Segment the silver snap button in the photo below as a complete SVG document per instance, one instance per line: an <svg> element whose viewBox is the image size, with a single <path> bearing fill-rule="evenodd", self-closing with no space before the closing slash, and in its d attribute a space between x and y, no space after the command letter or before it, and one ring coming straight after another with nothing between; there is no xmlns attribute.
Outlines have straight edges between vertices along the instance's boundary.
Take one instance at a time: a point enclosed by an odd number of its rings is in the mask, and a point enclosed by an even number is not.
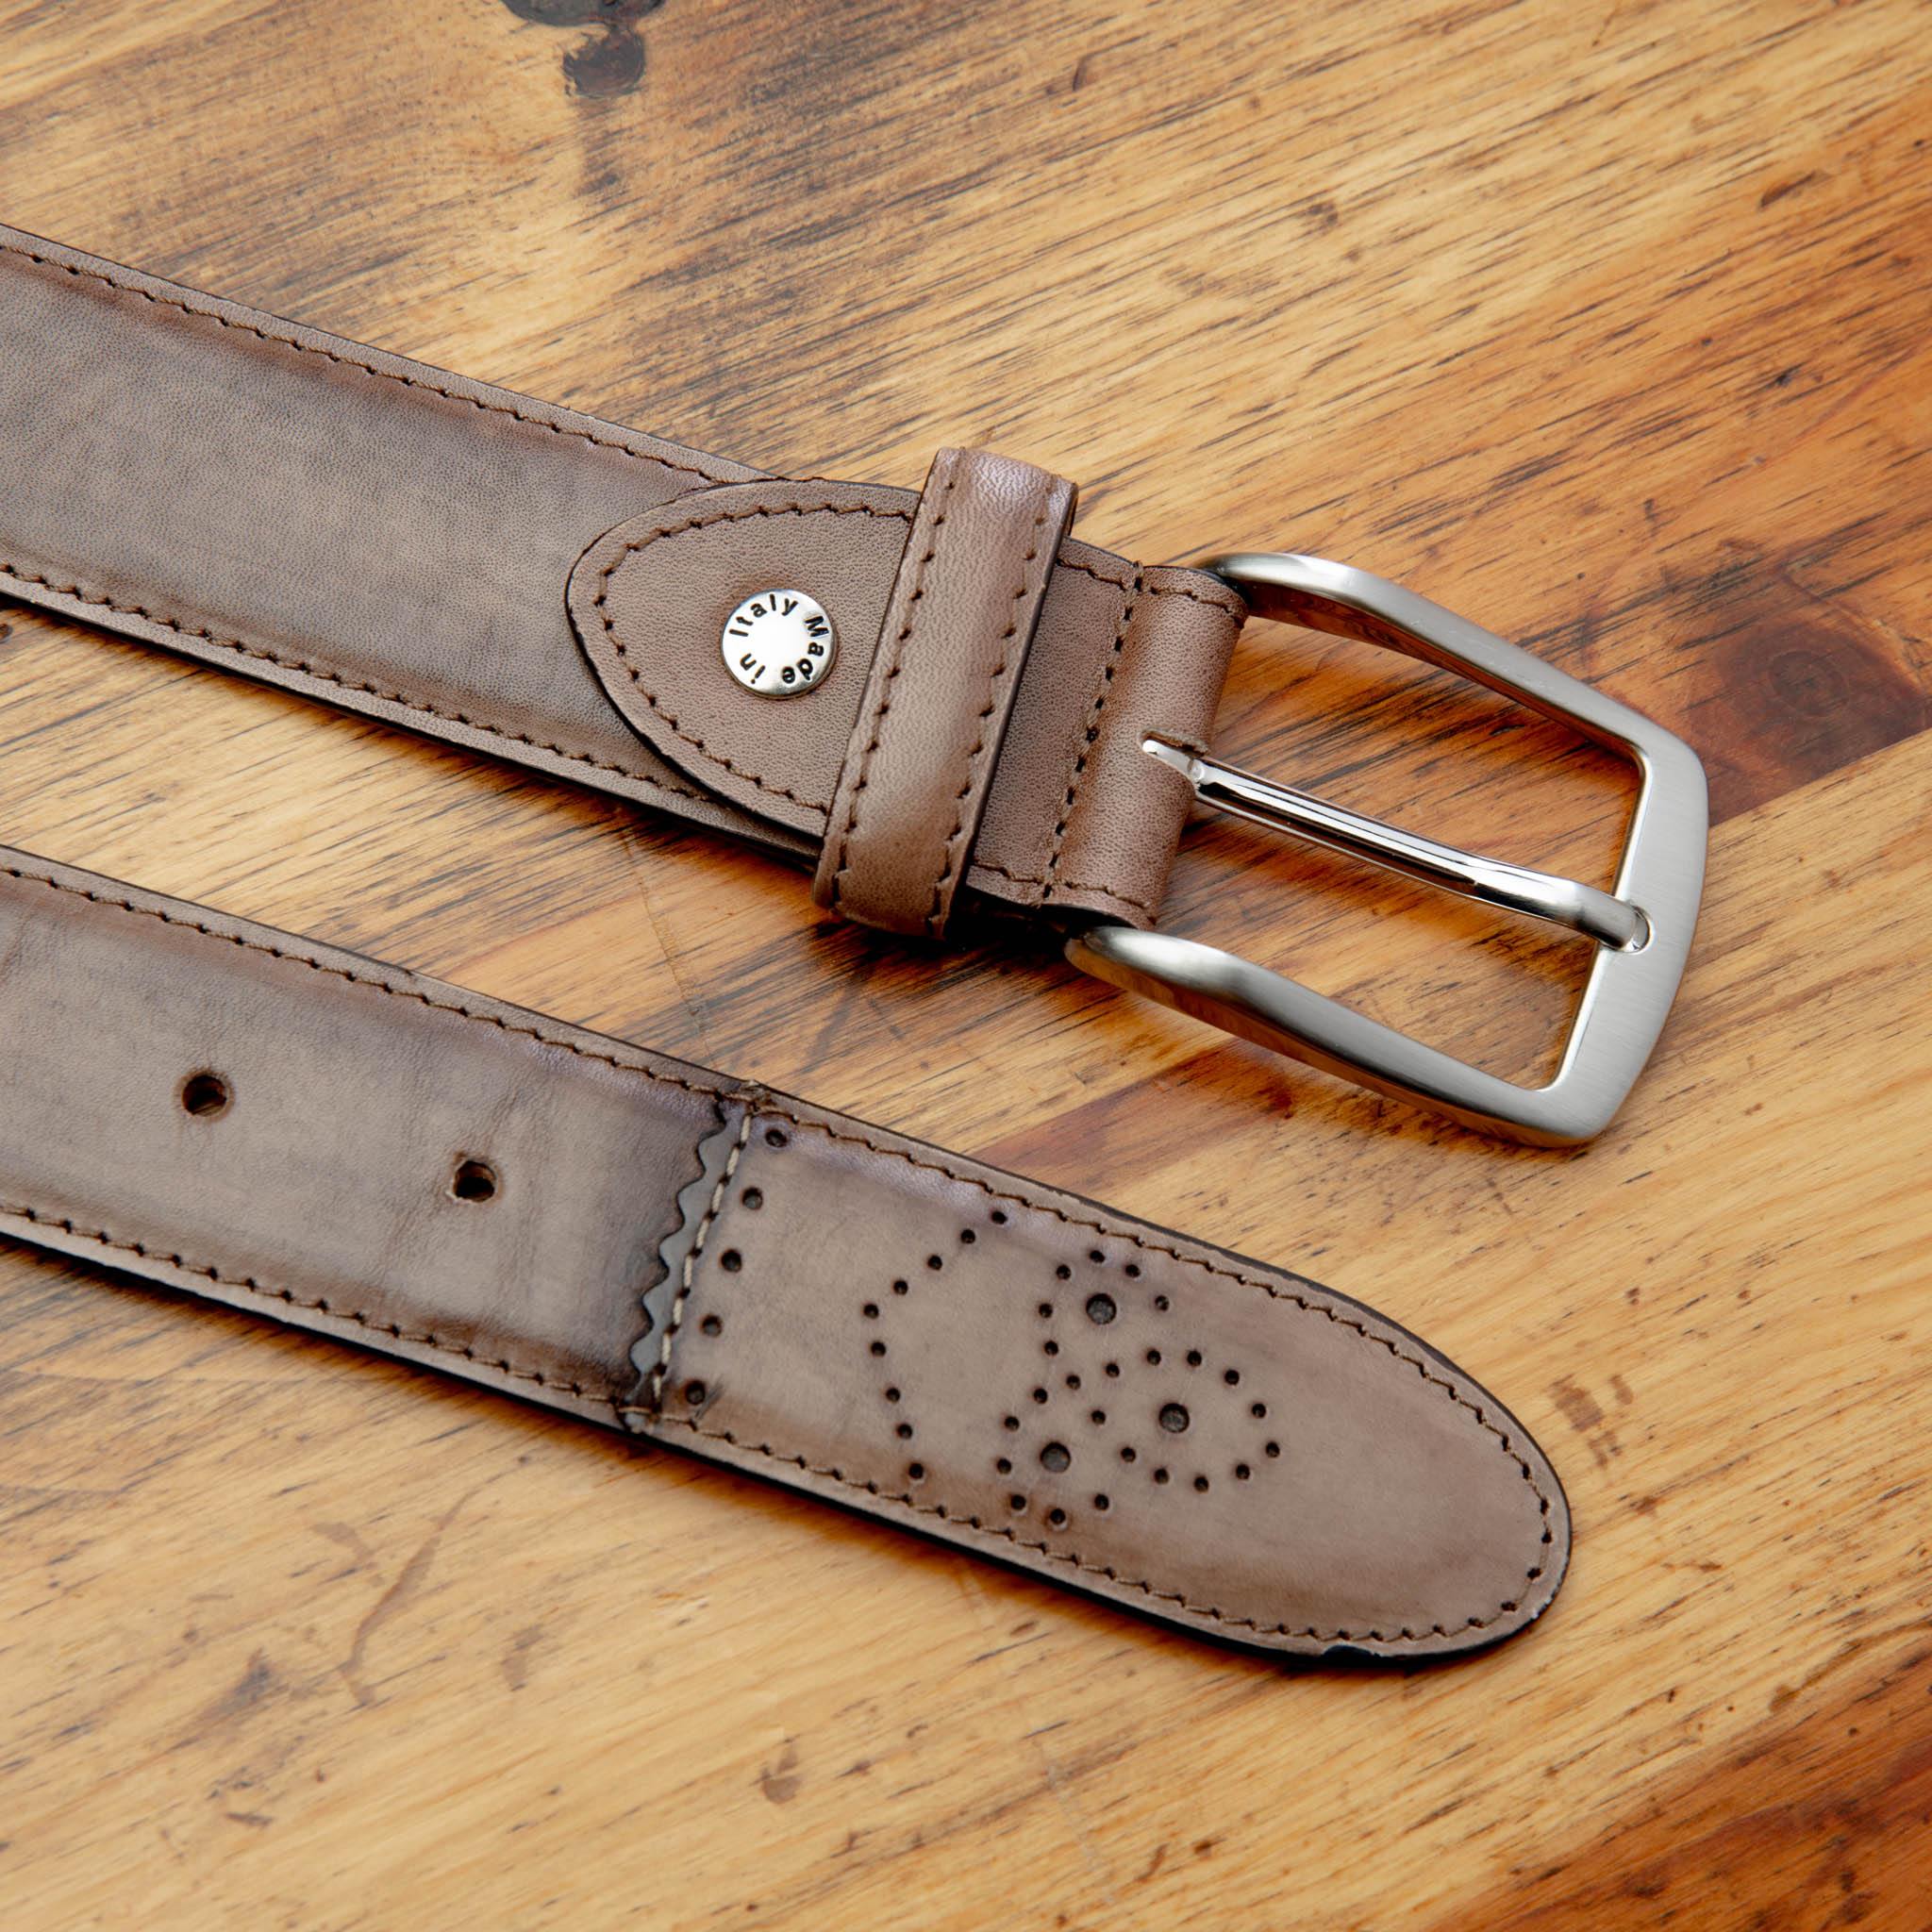
<svg viewBox="0 0 1932 1932"><path fill-rule="evenodd" d="M837 656L837 632L829 617L818 601L799 591L777 589L757 592L741 601L726 621L721 639L721 651L730 675L742 687L760 694L783 698L810 690L823 681Z"/></svg>

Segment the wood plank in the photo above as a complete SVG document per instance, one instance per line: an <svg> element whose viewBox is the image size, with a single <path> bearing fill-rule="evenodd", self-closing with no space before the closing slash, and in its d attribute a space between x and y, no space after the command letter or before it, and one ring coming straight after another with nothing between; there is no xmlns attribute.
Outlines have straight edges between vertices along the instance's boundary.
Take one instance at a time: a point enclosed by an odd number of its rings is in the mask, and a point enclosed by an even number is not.
<svg viewBox="0 0 1932 1932"><path fill-rule="evenodd" d="M817 922L795 873L714 840L16 609L0 610L0 825L10 841L358 947L842 1106L1319 1275L1422 1331L1498 1390L1553 1451L1578 1519L1574 1578L1540 1629L1485 1659L1410 1674L1282 1672L727 1474L20 1250L0 1250L0 1880L8 1927L508 1924L1511 1926L1924 1924L1931 1379L1924 959L1932 938L1926 452L1932 445L1924 13L1905 0L1655 0L1596 8L1415 0L1215 7L641 4L0 0L0 211L8 220L332 328L775 467L916 483L936 442L986 440L1083 478L1083 531L1151 558L1276 542L1349 558L1469 612L1685 730L1710 761L1720 819L1700 945L1659 1059L1609 1135L1573 1156L1498 1149L1141 1007L998 935L941 957ZM1359 647L1255 626L1222 713L1227 750L1348 802L1533 862L1607 874L1628 783L1561 733ZM1509 1073L1545 1058L1577 985L1574 953L1222 824L1201 826L1177 874L1171 918Z"/></svg>

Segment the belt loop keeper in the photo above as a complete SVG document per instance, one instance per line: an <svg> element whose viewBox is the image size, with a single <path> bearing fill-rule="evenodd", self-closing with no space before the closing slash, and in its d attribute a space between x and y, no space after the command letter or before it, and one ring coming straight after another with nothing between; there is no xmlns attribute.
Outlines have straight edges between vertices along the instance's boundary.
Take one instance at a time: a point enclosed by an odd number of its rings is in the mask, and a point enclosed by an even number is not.
<svg viewBox="0 0 1932 1932"><path fill-rule="evenodd" d="M943 932L984 811L1006 728L1075 496L1074 486L1041 469L988 452L943 449L932 464L898 572L835 793L813 888L815 902L858 923L906 934L938 937Z"/></svg>

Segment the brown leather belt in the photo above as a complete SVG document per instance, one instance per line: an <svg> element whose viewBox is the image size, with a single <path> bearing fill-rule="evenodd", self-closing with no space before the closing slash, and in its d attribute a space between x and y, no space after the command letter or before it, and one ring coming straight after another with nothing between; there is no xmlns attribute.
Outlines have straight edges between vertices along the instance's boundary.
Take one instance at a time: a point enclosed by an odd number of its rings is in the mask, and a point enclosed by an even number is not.
<svg viewBox="0 0 1932 1932"><path fill-rule="evenodd" d="M0 1012L9 1057L0 1124L0 1227L22 1240L421 1362L788 1483L1207 1633L1280 1651L1410 1657L1460 1652L1521 1630L1550 1603L1567 1562L1570 1521L1557 1479L1521 1424L1455 1366L1380 1315L1307 1281L811 1106L356 956L0 847ZM771 480L19 240L0 243L0 425L12 475L0 511L9 589L37 602L656 802L817 859L820 898L879 924L937 932L959 901L1146 918L1187 811L1186 786L1139 739L1205 732L1241 607L1201 573L1136 569L1065 538L1072 491L1039 471L961 453L942 458L925 494ZM779 731L748 684L719 677L718 616L748 637L742 677L843 689L842 710Z"/></svg>
<svg viewBox="0 0 1932 1932"><path fill-rule="evenodd" d="M1297 1277L842 1116L375 961L0 847L0 1020L9 1050L0 1124L0 1228L25 1241L432 1366L792 1485L1207 1633L1277 1650L1403 1657L1457 1653L1521 1630L1550 1603L1568 1559L1569 1514L1554 1472L1520 1423L1451 1362L1369 1308Z"/></svg>
<svg viewBox="0 0 1932 1932"><path fill-rule="evenodd" d="M1072 492L1026 466L979 455L941 458L929 492L783 479L322 334L0 228L0 417L11 467L0 525L0 561L11 594L295 691L596 787L813 861L836 828L849 846L841 910L923 930L950 854L930 823L958 805L977 821L958 890L986 908L1150 922L1191 802L1186 782L1138 749L1146 735L1205 740L1244 607L1205 572L1137 567L1065 536ZM721 630L745 592L798 585L810 591L836 625L838 656L808 702L766 697L724 675ZM867 689L890 607L896 647ZM949 711L939 680L951 668L969 701ZM846 802L863 785L871 794L854 833ZM916 651L898 635L914 612Z"/></svg>
<svg viewBox="0 0 1932 1932"><path fill-rule="evenodd" d="M1068 536L1074 491L1039 469L981 452L942 451L923 491L783 478L414 363L0 227L0 591L327 701L725 829L813 866L818 903L870 925L937 938L961 909L1047 921L1087 970L1291 1054L1490 1130L1549 1143L1587 1139L1615 1112L1664 1022L1692 934L1704 862L1705 787L1695 758L1657 725L1446 612L1368 574L1293 556L1220 558L1212 570L1137 565ZM1204 753L1229 658L1249 604L1261 613L1395 646L1508 691L1632 758L1644 785L1613 894L1453 850L1217 764ZM1199 801L1574 930L1597 946L1577 1027L1556 1079L1537 1090L1497 1080L1213 946L1151 930L1184 824Z"/></svg>

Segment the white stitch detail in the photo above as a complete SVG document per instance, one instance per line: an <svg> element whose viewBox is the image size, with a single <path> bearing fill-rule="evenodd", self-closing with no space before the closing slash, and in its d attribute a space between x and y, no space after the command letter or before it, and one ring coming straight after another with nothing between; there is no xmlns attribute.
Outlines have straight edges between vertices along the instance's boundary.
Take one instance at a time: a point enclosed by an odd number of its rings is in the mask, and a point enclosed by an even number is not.
<svg viewBox="0 0 1932 1932"><path fill-rule="evenodd" d="M755 1108L747 1105L730 1153L699 1224L692 1245L682 1264L679 1287L672 1307L647 1393L646 1412L654 1418L661 1411L663 1390L669 1372L674 1344L691 1291L696 1264L719 1215L725 1195L749 1138L754 1122Z"/></svg>

